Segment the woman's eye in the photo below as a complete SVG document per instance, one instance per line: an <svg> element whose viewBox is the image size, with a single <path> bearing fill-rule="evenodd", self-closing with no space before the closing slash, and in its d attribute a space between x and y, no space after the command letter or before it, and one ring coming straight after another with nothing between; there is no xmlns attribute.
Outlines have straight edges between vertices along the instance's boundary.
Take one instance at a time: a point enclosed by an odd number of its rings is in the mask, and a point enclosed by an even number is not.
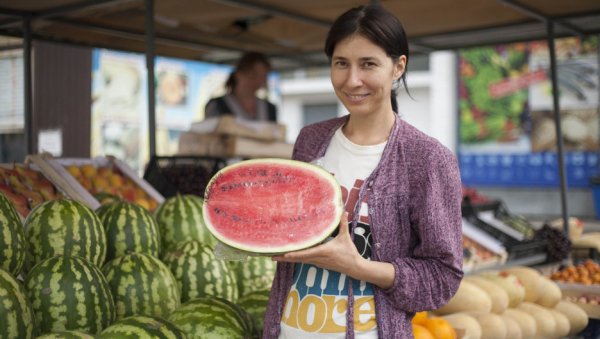
<svg viewBox="0 0 600 339"><path fill-rule="evenodd" d="M364 62L363 65L364 68L372 68L376 66L377 65L373 62Z"/></svg>
<svg viewBox="0 0 600 339"><path fill-rule="evenodd" d="M335 66L340 67L344 67L348 64L344 61L335 61L334 64Z"/></svg>

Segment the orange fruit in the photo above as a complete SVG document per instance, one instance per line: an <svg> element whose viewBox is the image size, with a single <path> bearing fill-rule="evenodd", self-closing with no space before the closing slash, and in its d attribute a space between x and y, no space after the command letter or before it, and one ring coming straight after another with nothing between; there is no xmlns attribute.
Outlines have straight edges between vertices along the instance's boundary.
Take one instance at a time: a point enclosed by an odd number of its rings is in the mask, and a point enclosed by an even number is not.
<svg viewBox="0 0 600 339"><path fill-rule="evenodd" d="M423 326L417 324L413 324L413 334L415 339L436 339L433 335L428 329Z"/></svg>
<svg viewBox="0 0 600 339"><path fill-rule="evenodd" d="M456 332L450 323L446 320L440 317L433 317L426 319L423 325L427 330L429 330L435 339L456 339L457 337Z"/></svg>
<svg viewBox="0 0 600 339"><path fill-rule="evenodd" d="M424 325L425 321L426 320L428 316L426 311L420 311L422 312L417 312L413 318L412 319L412 323L415 324Z"/></svg>

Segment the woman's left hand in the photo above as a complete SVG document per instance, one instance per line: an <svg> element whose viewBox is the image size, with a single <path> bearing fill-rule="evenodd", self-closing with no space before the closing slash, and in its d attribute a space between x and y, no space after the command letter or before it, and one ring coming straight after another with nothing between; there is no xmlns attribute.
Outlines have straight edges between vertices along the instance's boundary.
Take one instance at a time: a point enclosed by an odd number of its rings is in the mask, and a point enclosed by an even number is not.
<svg viewBox="0 0 600 339"><path fill-rule="evenodd" d="M331 240L323 244L303 250L291 252L272 257L273 260L277 261L297 263L305 263L312 264L319 267L343 273L352 277L359 263L363 259L358 252L353 242L349 232L349 228L346 211L342 216L339 226L338 235Z"/></svg>

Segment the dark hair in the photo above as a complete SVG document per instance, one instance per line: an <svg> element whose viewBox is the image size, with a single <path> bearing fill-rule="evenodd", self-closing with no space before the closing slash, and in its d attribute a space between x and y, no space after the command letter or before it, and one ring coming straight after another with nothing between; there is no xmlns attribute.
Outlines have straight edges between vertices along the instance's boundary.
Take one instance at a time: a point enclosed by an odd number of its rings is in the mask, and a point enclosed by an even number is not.
<svg viewBox="0 0 600 339"><path fill-rule="evenodd" d="M382 48L393 61L397 62L400 56L406 56L406 63L408 66L409 52L408 40L401 22L391 13L379 5L366 5L353 8L347 11L337 18L331 27L327 36L324 49L325 53L331 62L335 46L342 40L355 34L359 34ZM394 85L391 92L391 101L393 111L397 113L396 89ZM406 66L401 80L408 94L408 89L406 83Z"/></svg>
<svg viewBox="0 0 600 339"><path fill-rule="evenodd" d="M228 79L225 84L225 86L228 92L232 92L236 85L235 73L241 71L245 71L253 68L257 64L262 64L266 66L270 71L271 67L271 64L267 56L259 52L249 51L251 52L245 52L238 61L238 62L234 70L230 74Z"/></svg>

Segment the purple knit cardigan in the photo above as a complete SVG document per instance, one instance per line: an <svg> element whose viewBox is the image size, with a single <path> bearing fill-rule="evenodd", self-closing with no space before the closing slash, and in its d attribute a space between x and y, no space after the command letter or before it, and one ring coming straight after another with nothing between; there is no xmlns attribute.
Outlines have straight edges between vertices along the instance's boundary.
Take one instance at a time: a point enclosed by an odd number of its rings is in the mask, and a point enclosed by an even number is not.
<svg viewBox="0 0 600 339"><path fill-rule="evenodd" d="M368 199L370 223L372 231L372 260L392 263L395 269L395 279L392 287L386 290L375 287L374 294L379 338L413 338L411 320L415 312L435 309L445 304L455 293L462 278L461 183L456 159L451 152L437 141L397 117L396 121L378 165L362 187L372 187ZM348 120L348 115L308 126L302 129L296 141L293 153L293 159L309 162L323 156L335 131ZM264 322L263 338L277 338L280 331L280 324L285 301L293 280L294 265L289 263L278 263ZM347 330L346 338L353 338L353 293L349 283ZM361 189L358 201L362 201L366 190Z"/></svg>

